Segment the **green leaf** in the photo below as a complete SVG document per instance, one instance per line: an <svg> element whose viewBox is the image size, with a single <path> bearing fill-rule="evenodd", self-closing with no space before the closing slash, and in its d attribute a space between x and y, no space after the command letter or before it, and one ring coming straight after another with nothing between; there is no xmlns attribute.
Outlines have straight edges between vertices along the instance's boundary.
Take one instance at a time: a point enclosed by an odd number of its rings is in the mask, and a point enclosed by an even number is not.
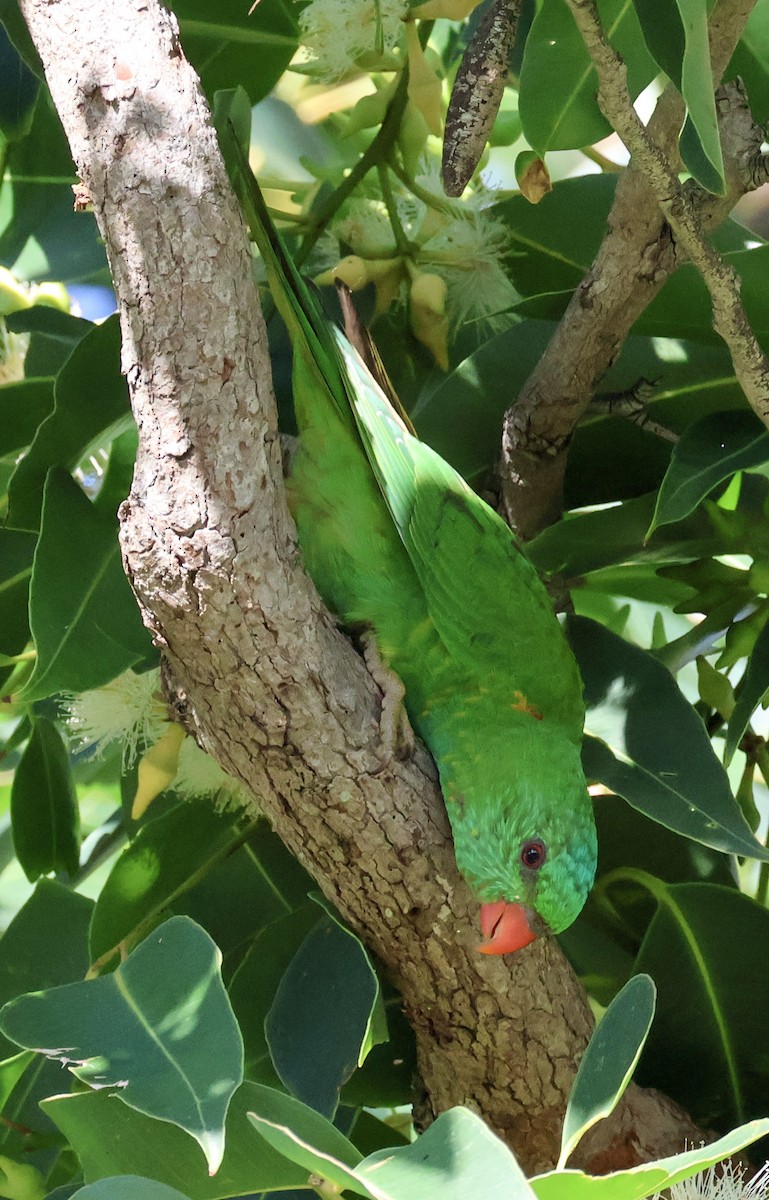
<svg viewBox="0 0 769 1200"><path fill-rule="evenodd" d="M234 1094L227 1113L224 1157L216 1175L210 1177L203 1154L180 1129L166 1121L154 1120L131 1109L105 1091L56 1096L44 1102L43 1108L65 1135L79 1157L87 1183L129 1173L141 1175L180 1189L191 1200L213 1200L306 1186L307 1172L297 1167L275 1151L256 1133L246 1115L252 1104L256 1085L246 1080Z"/></svg>
<svg viewBox="0 0 769 1200"><path fill-rule="evenodd" d="M280 1080L272 1065L265 1030L265 1022L281 980L292 959L310 930L322 918L318 905L306 904L302 908L284 915L270 922L257 932L245 957L233 976L228 989L231 1003L243 1033L245 1053L245 1071L249 1079L272 1086L279 1086Z"/></svg>
<svg viewBox="0 0 769 1200"><path fill-rule="evenodd" d="M580 1063L570 1094L563 1126L558 1168L563 1167L587 1130L613 1111L624 1092L636 1066L647 1037L654 1016L656 989L649 975L639 974L630 979L612 1001L593 1034Z"/></svg>
<svg viewBox="0 0 769 1200"><path fill-rule="evenodd" d="M93 323L48 305L34 303L30 308L18 310L6 318L7 329L13 333L29 332L31 336L24 362L25 374L28 379L35 377L52 377L57 374L77 343L93 329ZM51 408L54 401L51 395Z"/></svg>
<svg viewBox="0 0 769 1200"><path fill-rule="evenodd" d="M185 53L198 73L207 95L211 98L217 90L231 87L233 80L239 80L248 91L251 103L255 104L268 95L294 56L298 43L296 15L291 0L261 0L258 6L250 11L237 0L219 0L214 9L206 0L174 0L173 9L179 19Z"/></svg>
<svg viewBox="0 0 769 1200"><path fill-rule="evenodd" d="M734 1155L769 1132L769 1119L752 1121L743 1125L711 1144L634 1168L598 1177L590 1176L578 1171L554 1171L531 1179L531 1187L539 1200L644 1200Z"/></svg>
<svg viewBox="0 0 769 1200"><path fill-rule="evenodd" d="M260 1105L249 1115L264 1138L293 1161L343 1190L348 1188L371 1200L465 1200L468 1195L484 1196L484 1200L531 1200L533 1193L510 1151L475 1114L461 1107L445 1111L414 1144L378 1151L362 1160L351 1143L346 1141L332 1126L312 1110L266 1089L260 1089Z"/></svg>
<svg viewBox="0 0 769 1200"><path fill-rule="evenodd" d="M716 110L708 37L708 0L676 0L678 21L669 5L661 6L653 0L635 0L644 38L655 60L681 91L688 108L688 119L681 138L681 152L686 165L703 186L721 194L724 190L724 171Z"/></svg>
<svg viewBox="0 0 769 1200"><path fill-rule="evenodd" d="M30 378L0 387L0 456L4 456L28 446L34 438L38 427L51 411L54 403L53 380L48 378Z"/></svg>
<svg viewBox="0 0 769 1200"><path fill-rule="evenodd" d="M122 567L116 522L101 517L66 471L56 468L51 471L45 487L42 526L36 550L30 592L30 624L38 656L34 670L21 695L26 702L41 699L61 691L78 692L99 687L151 653L152 645Z"/></svg>
<svg viewBox="0 0 769 1200"><path fill-rule="evenodd" d="M653 1085L683 1104L700 1125L722 1127L764 1114L769 1083L769 981L765 969L769 946L769 911L738 891L707 884L662 885L651 877L628 872L628 883L649 888L659 905L636 960L636 968L653 976L658 990L657 1016L636 1074L641 1085ZM749 954L740 958L738 971L735 962L735 932L739 929L740 944L749 947Z"/></svg>
<svg viewBox="0 0 769 1200"><path fill-rule="evenodd" d="M74 212L72 190L76 177L68 142L47 88L43 84L34 111L30 135L10 145L3 192L7 222L0 235L0 260L23 279L85 280L107 266L104 248L93 212ZM11 0L11 4L19 20L17 0Z"/></svg>
<svg viewBox="0 0 769 1200"><path fill-rule="evenodd" d="M724 75L726 81L740 77L745 85L752 114L757 123L762 124L769 116L769 7L764 3L757 3L751 12L731 61Z"/></svg>
<svg viewBox="0 0 769 1200"><path fill-rule="evenodd" d="M61 870L74 877L79 867L78 806L67 753L61 736L53 723L42 717L34 720L30 738L14 776L11 794L11 810L14 845L17 856L28 878L32 881L50 872Z"/></svg>
<svg viewBox="0 0 769 1200"><path fill-rule="evenodd" d="M659 526L680 520L691 513L712 490L736 471L758 466L769 460L769 433L752 412L728 411L707 416L685 430L673 449L670 465L661 485L653 518L647 534L647 539Z"/></svg>
<svg viewBox="0 0 769 1200"><path fill-rule="evenodd" d="M538 0L536 14L527 37L520 77L519 110L525 138L542 157L549 150L580 148L599 140L611 132L611 127L600 111L596 98L598 87L597 78L583 41L565 0ZM629 86L634 99L656 74L656 68L645 47L631 0L599 0L598 8L604 30L627 64Z"/></svg>
<svg viewBox="0 0 769 1200"><path fill-rule="evenodd" d="M135 1175L122 1175L87 1185L74 1193L71 1200L85 1200L190 1200L183 1193L158 1181L140 1177Z"/></svg>
<svg viewBox="0 0 769 1200"><path fill-rule="evenodd" d="M29 640L28 599L35 543L34 535L24 532L0 528L0 563L2 563L0 583L0 652L9 655L15 655L21 653Z"/></svg>
<svg viewBox="0 0 769 1200"><path fill-rule="evenodd" d="M769 687L769 624L764 626L759 634L748 661L744 677L738 690L734 709L729 720L725 742L724 754L725 764L729 764L746 730L753 713L763 699Z"/></svg>
<svg viewBox="0 0 769 1200"><path fill-rule="evenodd" d="M0 1194L10 1200L43 1200L46 1195L45 1177L38 1169L31 1165L17 1162L6 1156L0 1156Z"/></svg>
<svg viewBox="0 0 769 1200"><path fill-rule="evenodd" d="M13 1041L70 1065L76 1077L96 1087L118 1087L121 1100L136 1110L169 1121L190 1133L202 1147L212 1172L220 1166L224 1146L224 1122L230 1098L242 1080L242 1040L219 975L220 954L207 934L186 917L175 917L164 924L135 949L112 975L24 996L6 1005L0 1015L0 1026Z"/></svg>
<svg viewBox="0 0 769 1200"><path fill-rule="evenodd" d="M93 906L92 901L52 880L42 879L8 926L0 940L0 1005L26 992L45 989L82 979L89 965L88 944L88 924ZM0 1057L16 1053L16 1045L0 1035Z"/></svg>
<svg viewBox="0 0 769 1200"><path fill-rule="evenodd" d="M26 136L31 126L39 88L39 80L27 66L12 43L5 28L0 25L0 133L6 142L13 142Z"/></svg>
<svg viewBox="0 0 769 1200"><path fill-rule="evenodd" d="M131 422L126 383L120 371L120 336L118 320L114 317L94 327L75 347L56 378L54 410L41 425L27 454L20 460L9 486L9 524L17 528L36 530L39 526L45 480L51 466L62 466L73 470L90 449L106 443Z"/></svg>
<svg viewBox="0 0 769 1200"><path fill-rule="evenodd" d="M91 923L90 948L93 959L100 958L113 948L116 954L120 945L129 935L136 936L158 922L167 906L189 887L195 877L229 855L242 838L242 828L232 812L216 812L208 799L178 803L169 811L142 826L133 840L117 858L96 902Z"/></svg>
<svg viewBox="0 0 769 1200"><path fill-rule="evenodd" d="M380 998L378 980L362 943L349 931L327 916L309 932L282 977L265 1023L265 1032L273 1064L280 1078L293 1094L325 1115L332 1117L337 1107L341 1087L365 1056L372 1017Z"/></svg>
<svg viewBox="0 0 769 1200"><path fill-rule="evenodd" d="M586 773L664 826L715 849L769 861L769 852L753 835L732 794L725 771L715 755L703 723L680 691L672 675L651 655L586 618L572 617L567 620L567 633L583 677L587 709L585 755Z"/></svg>

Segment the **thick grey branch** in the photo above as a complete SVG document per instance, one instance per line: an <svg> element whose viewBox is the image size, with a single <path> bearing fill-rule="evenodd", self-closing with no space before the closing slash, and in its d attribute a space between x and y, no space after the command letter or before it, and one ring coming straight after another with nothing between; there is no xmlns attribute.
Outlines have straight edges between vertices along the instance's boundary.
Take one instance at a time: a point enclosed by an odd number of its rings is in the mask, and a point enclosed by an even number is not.
<svg viewBox="0 0 769 1200"><path fill-rule="evenodd" d="M554 942L540 944L507 961L476 954L475 905L456 873L450 835L431 762L424 753L382 769L379 740L380 695L362 660L334 627L301 567L285 502L265 340L244 228L226 177L199 84L181 52L174 19L154 0L20 0L82 178L92 198L112 268L123 333L123 363L141 439L132 493L122 512L123 556L137 596L200 741L252 792L282 838L392 972L417 1033L420 1066L433 1112L461 1102L479 1111L511 1144L528 1170L543 1168L556 1156L565 1097L591 1024L584 996ZM661 1124L643 1118L633 1144L648 1153L677 1149L692 1129L648 1096L642 1102Z"/></svg>

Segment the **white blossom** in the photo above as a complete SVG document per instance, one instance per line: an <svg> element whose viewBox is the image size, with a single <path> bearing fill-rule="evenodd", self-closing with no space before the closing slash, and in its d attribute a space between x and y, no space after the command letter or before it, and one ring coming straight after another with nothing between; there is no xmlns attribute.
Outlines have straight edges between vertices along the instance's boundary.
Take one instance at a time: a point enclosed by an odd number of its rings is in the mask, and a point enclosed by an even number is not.
<svg viewBox="0 0 769 1200"><path fill-rule="evenodd" d="M406 0L343 0L311 0L299 16L300 40L310 53L310 64L321 78L331 82L338 80L345 76L362 56L373 54L377 51L377 34L380 27L384 53L392 51L399 40L406 8Z"/></svg>
<svg viewBox="0 0 769 1200"><path fill-rule="evenodd" d="M769 1162L750 1179L746 1179L745 1167L728 1160L674 1185L669 1190L670 1200L769 1200ZM657 1193L652 1200L663 1200L661 1193Z"/></svg>
<svg viewBox="0 0 769 1200"><path fill-rule="evenodd" d="M168 720L168 710L162 698L158 669L139 674L129 670L100 688L65 697L63 706L67 713L67 725L81 746L94 746L98 755L109 745L117 741L123 743L123 762L125 767L133 766L139 752L154 744L161 735Z"/></svg>
<svg viewBox="0 0 769 1200"><path fill-rule="evenodd" d="M460 215L447 219L437 231L422 244L418 256L418 263L441 275L448 285L448 308L452 322L456 327L468 321L490 319L512 307L518 298L516 290L501 265L510 253L510 234L503 222L481 210L471 208Z"/></svg>
<svg viewBox="0 0 769 1200"><path fill-rule="evenodd" d="M239 801L239 807L245 800L245 794L240 784L225 772L213 758L200 748L192 737L187 737L182 744L179 755L179 762L176 775L171 786L179 795L191 798L216 793L223 794L225 798Z"/></svg>

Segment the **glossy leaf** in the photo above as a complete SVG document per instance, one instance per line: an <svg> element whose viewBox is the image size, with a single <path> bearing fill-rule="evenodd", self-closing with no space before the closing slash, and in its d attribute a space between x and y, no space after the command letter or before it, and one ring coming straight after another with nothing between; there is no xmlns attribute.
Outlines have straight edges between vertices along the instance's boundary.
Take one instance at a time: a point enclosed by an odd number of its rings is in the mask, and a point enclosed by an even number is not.
<svg viewBox="0 0 769 1200"><path fill-rule="evenodd" d="M241 838L239 823L233 813L216 811L208 800L186 801L143 826L117 859L96 901L90 928L90 950L95 960L114 948L117 954L120 943L131 934L134 939L159 921L164 910L189 887L195 875L207 869L230 853Z"/></svg>
<svg viewBox="0 0 769 1200"><path fill-rule="evenodd" d="M317 905L309 903L296 911L287 913L266 924L255 936L244 959L233 976L228 989L231 1003L243 1034L245 1053L245 1068L248 1079L276 1087L281 1083L272 1065L265 1029L265 1022L281 980L293 957L312 928L321 918L321 911Z"/></svg>
<svg viewBox="0 0 769 1200"><path fill-rule="evenodd" d="M651 654L623 640L589 619L574 617L567 620L567 632L584 680L587 709L585 759L587 774L622 796L636 808L668 828L723 852L745 855L769 861L769 852L756 840L733 797L725 771L717 759L702 722L678 688L672 675Z"/></svg>
<svg viewBox="0 0 769 1200"><path fill-rule="evenodd" d="M530 145L542 156L549 150L580 148L599 140L612 130L596 103L597 78L581 36L565 0L539 0L536 14L527 37L520 77L519 111L525 136ZM634 98L657 73L641 37L636 13L630 0L600 0L598 7L603 29L628 66L628 82Z"/></svg>
<svg viewBox="0 0 769 1200"><path fill-rule="evenodd" d="M569 1097L562 1133L559 1167L564 1165L588 1129L613 1111L623 1094L636 1066L651 1026L654 1014L656 993L654 983L648 975L638 974L628 981L610 1004L593 1034L580 1063Z"/></svg>
<svg viewBox="0 0 769 1200"><path fill-rule="evenodd" d="M122 567L115 521L101 517L66 471L53 468L46 483L41 531L36 551L30 588L30 624L37 652L36 666L22 694L25 701L41 699L61 691L78 692L101 686L151 653L152 645Z"/></svg>
<svg viewBox="0 0 769 1200"><path fill-rule="evenodd" d="M28 878L33 881L42 875L61 870L74 878L79 866L78 807L67 751L56 727L51 721L41 717L34 721L31 735L15 773L11 793L11 813L15 852Z"/></svg>
<svg viewBox="0 0 769 1200"><path fill-rule="evenodd" d="M273 1064L280 1078L294 1095L330 1118L336 1110L340 1089L365 1056L373 1014L380 1000L378 979L362 944L351 932L327 917L309 932L282 977L265 1023L265 1032Z"/></svg>
<svg viewBox="0 0 769 1200"><path fill-rule="evenodd" d="M0 457L30 445L34 438L38 427L51 411L54 403L53 380L48 378L30 378L0 387Z"/></svg>
<svg viewBox="0 0 769 1200"><path fill-rule="evenodd" d="M88 925L93 905L92 901L52 880L42 879L8 926L0 940L0 1005L26 992L45 989L82 979L88 967ZM0 1057L16 1053L17 1046L0 1034Z"/></svg>
<svg viewBox="0 0 769 1200"><path fill-rule="evenodd" d="M225 1117L231 1096L242 1080L242 1041L219 976L220 953L206 933L187 918L174 918L165 923L134 950L112 975L24 996L6 1005L0 1017L2 1031L19 1044L71 1065L74 1075L95 1087L118 1087L121 1100L139 1111L172 1122L192 1135L202 1147L212 1172L219 1166L223 1153Z"/></svg>
<svg viewBox="0 0 769 1200"><path fill-rule="evenodd" d="M27 66L13 44L4 27L0 25L0 133L7 143L23 138L29 131L38 94L39 80Z"/></svg>
<svg viewBox="0 0 769 1200"><path fill-rule="evenodd" d="M91 1091L78 1094L55 1096L44 1102L43 1108L65 1135L77 1154L88 1183L122 1174L138 1174L178 1188L192 1200L216 1200L266 1191L305 1187L308 1173L276 1152L256 1132L245 1115L253 1103L255 1084L245 1081L234 1094L227 1113L224 1157L216 1174L210 1177L203 1153L180 1129L166 1121L154 1120L128 1107L106 1091Z"/></svg>
<svg viewBox="0 0 769 1200"><path fill-rule="evenodd" d="M637 1072L637 1081L643 1085L652 1084L684 1105L699 1124L724 1126L765 1114L769 1078L769 982L764 967L769 949L769 911L739 892L709 884L661 885L649 877L638 882L650 888L659 906L636 959L636 969L646 971L654 978L658 991L657 1015ZM741 957L736 970L734 944L735 930L750 954Z"/></svg>
<svg viewBox="0 0 769 1200"><path fill-rule="evenodd" d="M765 3L759 3L751 11L739 42L723 78L731 80L740 77L744 82L752 114L757 123L764 123L769 115L769 9Z"/></svg>
<svg viewBox="0 0 769 1200"><path fill-rule="evenodd" d="M737 471L758 466L769 460L769 433L753 413L746 411L729 411L707 416L684 431L673 449L670 465L661 485L654 514L647 537L659 526L680 520L689 515L716 486Z"/></svg>
<svg viewBox="0 0 769 1200"><path fill-rule="evenodd" d="M250 11L236 0L219 0L215 10L204 0L174 0L172 7L178 18L185 52L198 73L207 95L211 98L218 89L231 87L233 80L240 80L248 92L253 105L268 95L294 56L298 43L296 15L290 0L261 0L258 6Z"/></svg>
<svg viewBox="0 0 769 1200"><path fill-rule="evenodd" d="M72 1199L83 1200L190 1200L183 1193L158 1181L133 1175L122 1175L87 1185L74 1193Z"/></svg>
<svg viewBox="0 0 769 1200"><path fill-rule="evenodd" d="M658 65L678 87L687 104L688 118L681 140L681 153L688 167L703 186L713 191L722 192L724 188L724 171L716 111L708 38L708 0L676 0L676 9L669 5L661 6L653 0L634 0L646 43Z"/></svg>
<svg viewBox="0 0 769 1200"><path fill-rule="evenodd" d="M724 750L725 763L730 762L746 730L754 711L762 701L769 687L769 623L760 632L748 661L744 677L737 693L734 709L729 719Z"/></svg>
<svg viewBox="0 0 769 1200"><path fill-rule="evenodd" d="M644 1200L734 1155L769 1132L769 1119L763 1119L747 1123L708 1145L624 1171L596 1177L577 1171L556 1171L537 1176L530 1181L532 1189L539 1200Z"/></svg>
<svg viewBox="0 0 769 1200"><path fill-rule="evenodd" d="M120 334L116 316L95 327L76 345L55 381L55 409L41 425L27 454L19 462L9 487L9 523L14 527L34 530L39 527L45 481L50 468L57 465L73 470L93 445L107 442L131 421L126 384L120 370Z"/></svg>
<svg viewBox="0 0 769 1200"><path fill-rule="evenodd" d="M25 374L28 380L35 377L52 377L56 375L78 342L92 330L94 323L47 305L35 304L31 307L15 312L6 319L7 328L12 332L28 332L30 336L29 346L24 361ZM51 395L51 408L54 399Z"/></svg>
<svg viewBox="0 0 769 1200"><path fill-rule="evenodd" d="M476 1115L461 1107L445 1111L414 1144L378 1151L362 1160L351 1143L339 1144L340 1134L314 1111L266 1089L260 1089L260 1105L250 1115L256 1127L270 1144L300 1165L343 1190L348 1188L370 1200L465 1200L468 1194L481 1195L487 1200L531 1200L533 1193L510 1151Z"/></svg>

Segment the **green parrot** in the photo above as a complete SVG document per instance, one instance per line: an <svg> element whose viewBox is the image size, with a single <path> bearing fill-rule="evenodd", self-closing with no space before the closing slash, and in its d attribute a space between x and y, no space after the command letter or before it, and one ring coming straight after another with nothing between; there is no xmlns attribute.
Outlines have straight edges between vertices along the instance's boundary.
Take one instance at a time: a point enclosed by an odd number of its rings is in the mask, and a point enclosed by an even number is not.
<svg viewBox="0 0 769 1200"><path fill-rule="evenodd" d="M457 865L481 903L482 952L501 955L523 947L543 933L563 931L580 913L594 878L597 851L595 825L580 758L584 708L578 669L542 583L505 523L434 450L419 440L390 402L346 337L324 314L286 252L247 164L242 160L247 218L263 259L272 295L293 340L293 396L301 441L287 486L305 564L327 606L347 629L373 631L379 657L405 685L405 707L411 723L434 756L453 835Z"/></svg>

